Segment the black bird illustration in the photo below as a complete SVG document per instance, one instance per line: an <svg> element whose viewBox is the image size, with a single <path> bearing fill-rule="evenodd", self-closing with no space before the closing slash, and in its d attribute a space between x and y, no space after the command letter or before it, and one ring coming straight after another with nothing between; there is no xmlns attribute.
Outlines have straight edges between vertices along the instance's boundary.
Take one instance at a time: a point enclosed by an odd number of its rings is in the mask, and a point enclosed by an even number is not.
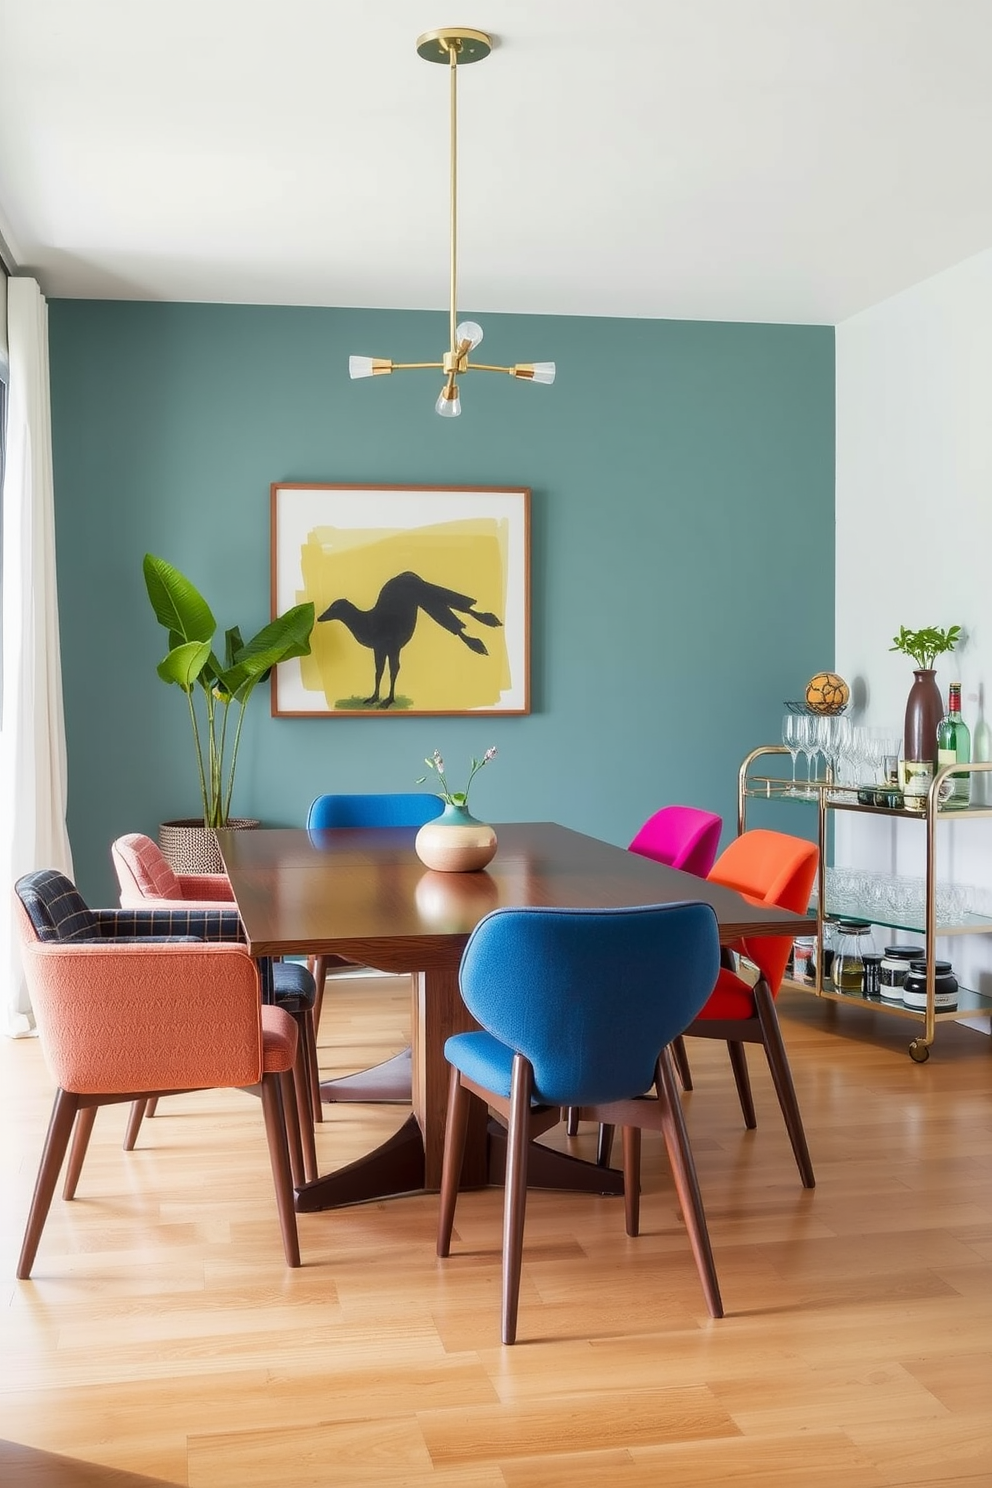
<svg viewBox="0 0 992 1488"><path fill-rule="evenodd" d="M474 653L488 655L487 647L479 638L465 633L463 615L485 626L498 628L503 622L494 614L475 610L473 598L427 581L414 572L406 571L388 580L382 587L375 604L370 610L361 610L348 599L338 598L318 617L319 621L340 620L350 631L357 642L373 651L375 667L375 684L372 696L363 700L366 706L390 707L394 702L401 650L413 636L421 610L443 628L455 635ZM389 667L390 685L387 699L380 700L381 681L386 663Z"/></svg>

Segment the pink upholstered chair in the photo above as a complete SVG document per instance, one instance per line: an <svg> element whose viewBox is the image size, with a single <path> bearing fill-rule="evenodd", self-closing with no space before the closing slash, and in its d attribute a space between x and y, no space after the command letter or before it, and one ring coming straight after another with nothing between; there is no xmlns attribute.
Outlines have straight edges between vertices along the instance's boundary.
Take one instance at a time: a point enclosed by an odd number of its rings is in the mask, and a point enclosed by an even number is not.
<svg viewBox="0 0 992 1488"><path fill-rule="evenodd" d="M219 902L233 903L233 892L226 874L208 875L176 874L156 844L144 834L130 833L119 838L112 844L111 853L120 888L120 903L123 908L146 908L161 904L166 908L177 901L200 905L214 905Z"/></svg>
<svg viewBox="0 0 992 1488"><path fill-rule="evenodd" d="M697 808L679 805L669 805L654 813L642 826L629 845L630 851L700 877L706 877L716 860L723 823L719 815Z"/></svg>
<svg viewBox="0 0 992 1488"><path fill-rule="evenodd" d="M716 859L723 822L721 816L698 808L680 805L669 805L658 810L641 827L629 845L629 850L653 860L700 877L705 877ZM682 1087L691 1090L691 1074L683 1041L677 1038L671 1048ZM612 1133L608 1131L600 1131L600 1161L607 1162ZM577 1111L569 1109L566 1118L567 1135L574 1136L578 1130Z"/></svg>
<svg viewBox="0 0 992 1488"><path fill-rule="evenodd" d="M291 1076L297 1049L296 1025L284 1009L261 1005L259 970L243 945L176 940L50 939L39 933L25 907L41 874L31 874L17 882L17 912L25 971L45 1057L57 1091L17 1269L20 1280L29 1277L75 1121L76 1131L63 1197L73 1198L97 1107L195 1089L260 1087L286 1263L293 1267L300 1263L287 1134L299 1149L299 1134Z"/></svg>
<svg viewBox="0 0 992 1488"><path fill-rule="evenodd" d="M122 908L149 909L235 907L233 893L227 875L176 874L157 845L145 834L131 833L115 839L110 851L118 881ZM316 989L309 969L290 961L273 965L273 997L276 1005L293 1014L299 1029L299 1062L296 1085L300 1096L299 1117L303 1134L306 1179L317 1177L313 1132L314 1120L322 1120L316 1037ZM132 1145L142 1118L139 1113L129 1136ZM143 1114L154 1115L153 1103Z"/></svg>

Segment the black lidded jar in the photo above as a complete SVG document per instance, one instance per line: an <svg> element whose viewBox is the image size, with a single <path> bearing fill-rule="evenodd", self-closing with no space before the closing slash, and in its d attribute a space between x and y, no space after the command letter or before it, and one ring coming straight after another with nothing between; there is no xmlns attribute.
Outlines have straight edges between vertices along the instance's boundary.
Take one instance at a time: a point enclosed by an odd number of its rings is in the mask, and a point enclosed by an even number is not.
<svg viewBox="0 0 992 1488"><path fill-rule="evenodd" d="M958 1011L958 983L950 962L936 959L933 964L934 968L934 1012ZM926 1012L927 961L919 959L912 962L903 985L903 1004L909 1010Z"/></svg>

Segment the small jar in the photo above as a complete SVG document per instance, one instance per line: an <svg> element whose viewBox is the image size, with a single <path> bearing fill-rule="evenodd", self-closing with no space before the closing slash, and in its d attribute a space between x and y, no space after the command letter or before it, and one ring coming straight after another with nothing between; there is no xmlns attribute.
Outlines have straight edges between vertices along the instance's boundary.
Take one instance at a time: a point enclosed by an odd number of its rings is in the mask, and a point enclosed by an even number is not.
<svg viewBox="0 0 992 1488"><path fill-rule="evenodd" d="M895 945L885 947L879 970L879 989L881 1002L903 1006L903 987L912 962L920 958L920 947Z"/></svg>
<svg viewBox="0 0 992 1488"><path fill-rule="evenodd" d="M934 965L934 1012L956 1011L958 1007L958 983L949 961L935 960ZM903 985L903 1006L914 1011L926 1011L927 962L923 960L913 960Z"/></svg>
<svg viewBox="0 0 992 1488"><path fill-rule="evenodd" d="M863 994L866 1000L880 1001L880 966L882 958L881 954L876 952L865 952L863 956L864 969L863 974Z"/></svg>
<svg viewBox="0 0 992 1488"><path fill-rule="evenodd" d="M864 955L874 949L870 923L856 921L842 921L837 923L837 936L832 968L833 987L839 992L855 995L864 995Z"/></svg>

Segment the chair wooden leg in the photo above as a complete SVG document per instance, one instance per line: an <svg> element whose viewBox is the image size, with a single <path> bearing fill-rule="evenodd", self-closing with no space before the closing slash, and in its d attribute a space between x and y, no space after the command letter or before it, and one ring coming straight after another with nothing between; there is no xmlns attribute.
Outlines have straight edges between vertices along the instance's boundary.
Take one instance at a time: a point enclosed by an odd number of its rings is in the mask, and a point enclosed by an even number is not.
<svg viewBox="0 0 992 1488"><path fill-rule="evenodd" d="M307 1014L305 1022L304 1037L306 1048L307 1066L311 1112L311 1121L316 1124L325 1120L320 1090L319 1060L316 1033L315 1009L310 1009Z"/></svg>
<svg viewBox="0 0 992 1488"><path fill-rule="evenodd" d="M639 1232L641 1133L640 1127L623 1126L622 1132L625 1214L626 1234L631 1237L636 1237Z"/></svg>
<svg viewBox="0 0 992 1488"><path fill-rule="evenodd" d="M153 1118L157 1114L158 1097L150 1097L147 1102L145 1113L145 1117L149 1119Z"/></svg>
<svg viewBox="0 0 992 1488"><path fill-rule="evenodd" d="M529 1121L533 1080L532 1065L519 1052L513 1057L507 1141L504 1208L503 1249L502 1342L507 1345L515 1343L522 1263L522 1250L526 1203L529 1136Z"/></svg>
<svg viewBox="0 0 992 1488"><path fill-rule="evenodd" d="M694 1088L684 1038L680 1034L672 1041L671 1048L673 1058L683 1090L689 1093Z"/></svg>
<svg viewBox="0 0 992 1488"><path fill-rule="evenodd" d="M315 1034L319 1031L321 1013L326 981L328 958L320 955L308 958L308 966L314 978L316 989L316 995L313 1010L313 1015Z"/></svg>
<svg viewBox="0 0 992 1488"><path fill-rule="evenodd" d="M63 1190L63 1199L68 1201L74 1198L93 1127L97 1106L79 1108L75 1122Z"/></svg>
<svg viewBox="0 0 992 1488"><path fill-rule="evenodd" d="M597 1166L605 1168L610 1166L615 1130L615 1126L611 1124L601 1123L599 1130L597 1148Z"/></svg>
<svg viewBox="0 0 992 1488"><path fill-rule="evenodd" d="M263 1074L261 1085L261 1097L286 1264L292 1267L299 1267L301 1263L294 1198L287 1141L287 1122L284 1116L279 1074ZM295 1118L295 1101L291 1107Z"/></svg>
<svg viewBox="0 0 992 1488"><path fill-rule="evenodd" d="M464 1155L471 1098L468 1091L462 1086L459 1072L453 1065L450 1070L448 1103L443 1156L436 1251L438 1256L444 1258L450 1254L450 1243Z"/></svg>
<svg viewBox="0 0 992 1488"><path fill-rule="evenodd" d="M815 1186L815 1179L795 1089L774 1002L767 983L759 981L754 990L756 1008L763 1035L763 1045L803 1185L811 1190Z"/></svg>
<svg viewBox="0 0 992 1488"><path fill-rule="evenodd" d="M302 1009L294 1015L298 1033L297 1058L293 1068L293 1080L294 1096L301 1142L303 1181L310 1182L315 1180L318 1175L311 1096L309 1031L312 1027L309 1009Z"/></svg>
<svg viewBox="0 0 992 1488"><path fill-rule="evenodd" d="M50 1207L56 1184L79 1107L79 1096L59 1089L56 1094L16 1271L17 1278L23 1280L29 1277Z"/></svg>
<svg viewBox="0 0 992 1488"><path fill-rule="evenodd" d="M746 1128L752 1131L757 1127L744 1046L742 1042L728 1041L727 1046Z"/></svg>
<svg viewBox="0 0 992 1488"><path fill-rule="evenodd" d="M566 1134L570 1137L574 1137L578 1134L579 1126L578 1108L574 1107L568 1107L566 1111Z"/></svg>
<svg viewBox="0 0 992 1488"><path fill-rule="evenodd" d="M294 1187L300 1187L304 1182L304 1165L296 1096L296 1083L294 1077L294 1070L278 1074L284 1126L292 1180Z"/></svg>
<svg viewBox="0 0 992 1488"><path fill-rule="evenodd" d="M148 1108L152 1104L152 1100L136 1099L131 1105L123 1146L123 1150L129 1152L134 1149L143 1119L149 1112Z"/></svg>
<svg viewBox="0 0 992 1488"><path fill-rule="evenodd" d="M662 1131L684 1220L710 1315L715 1318L723 1317L724 1312L703 1205L680 1098L677 1090L671 1056L667 1049L662 1051L657 1067L656 1083L662 1118Z"/></svg>

